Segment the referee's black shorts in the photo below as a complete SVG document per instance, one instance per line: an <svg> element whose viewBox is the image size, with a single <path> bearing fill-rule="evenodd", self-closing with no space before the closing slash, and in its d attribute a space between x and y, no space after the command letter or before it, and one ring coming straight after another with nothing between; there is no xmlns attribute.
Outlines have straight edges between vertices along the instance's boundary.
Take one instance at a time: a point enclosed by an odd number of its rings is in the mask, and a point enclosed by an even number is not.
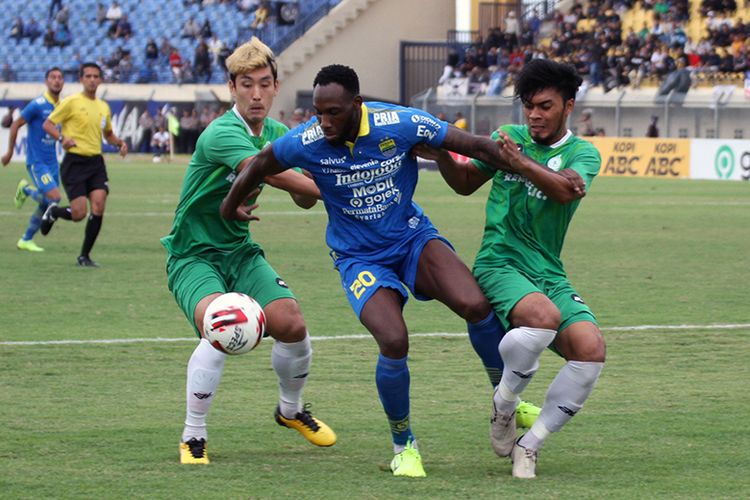
<svg viewBox="0 0 750 500"><path fill-rule="evenodd" d="M69 152L66 152L61 165L60 171L61 179L69 200L71 201L76 198L82 196L87 196L91 192L98 189L103 189L109 194L108 178L105 163L102 155L84 156Z"/></svg>

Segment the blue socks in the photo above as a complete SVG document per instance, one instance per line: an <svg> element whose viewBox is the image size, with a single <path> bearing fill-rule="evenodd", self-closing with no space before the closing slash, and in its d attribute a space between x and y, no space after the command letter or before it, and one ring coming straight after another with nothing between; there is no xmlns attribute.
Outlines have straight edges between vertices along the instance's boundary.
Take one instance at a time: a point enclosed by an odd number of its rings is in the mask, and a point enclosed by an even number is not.
<svg viewBox="0 0 750 500"><path fill-rule="evenodd" d="M23 240L28 241L32 240L34 236L39 229L41 224L42 211L41 204L35 212L31 215L28 226L23 236Z"/></svg>
<svg viewBox="0 0 750 500"><path fill-rule="evenodd" d="M409 421L409 398L410 376L407 364L408 357L397 359L387 358L380 353L376 367L376 384L381 402L389 422L393 441L395 445L406 445L409 440L414 440Z"/></svg>
<svg viewBox="0 0 750 500"><path fill-rule="evenodd" d="M41 224L41 218L52 200L49 200L42 195L41 200L37 200L39 203L38 207L32 214L29 220L29 223L25 232L22 238L26 241L32 240L34 236L39 229ZM34 193L41 196L40 192L36 190L27 188L24 191L29 191L28 195L31 196L36 200L35 195L29 193ZM53 200L56 202L60 200Z"/></svg>
<svg viewBox="0 0 750 500"><path fill-rule="evenodd" d="M29 186L26 186L23 190L28 197L30 197L36 202L41 204L45 197L40 191Z"/></svg>
<svg viewBox="0 0 750 500"><path fill-rule="evenodd" d="M490 314L484 319L474 324L467 323L469 338L474 349L482 361L492 386L496 387L499 383L503 372L504 364L500 355L498 347L501 340L505 333L505 331L494 310L491 310Z"/></svg>

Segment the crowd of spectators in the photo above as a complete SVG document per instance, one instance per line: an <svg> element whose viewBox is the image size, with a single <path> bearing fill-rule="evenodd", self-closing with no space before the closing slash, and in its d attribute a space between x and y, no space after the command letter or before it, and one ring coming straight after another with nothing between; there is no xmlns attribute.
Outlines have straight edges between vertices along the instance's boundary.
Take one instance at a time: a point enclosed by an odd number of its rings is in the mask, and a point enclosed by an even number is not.
<svg viewBox="0 0 750 500"><path fill-rule="evenodd" d="M33 16L26 18L20 16L15 19L11 26L9 35L10 39L14 39L17 45L22 39L27 38L33 43L41 36L43 37L43 45L48 48L56 46L61 47L69 45L72 41L69 25L70 13L68 6L62 6L62 0L52 0L50 5L49 14L45 28L43 28L39 21Z"/></svg>
<svg viewBox="0 0 750 500"><path fill-rule="evenodd" d="M198 138L205 128L215 119L228 110L227 106L217 107L213 105L203 105L194 107L185 107L180 110L173 108L165 114L163 108L157 108L154 114L147 109L143 110L138 119L138 125L142 132L140 140L135 146L134 151L142 153L150 153L157 157L170 152L170 147L174 147L174 152L181 154L190 154L194 152ZM279 111L278 120L291 129L311 119L313 115L313 110L300 107L294 110L287 120L285 111ZM169 112L173 115L179 124L176 135L169 133Z"/></svg>
<svg viewBox="0 0 750 500"><path fill-rule="evenodd" d="M226 111L225 107L220 109L210 105L204 105L199 109L195 107L185 108L180 112L174 108L170 111L178 121L179 125L170 137L170 129L167 116L161 108L157 108L155 113L151 113L148 109L144 109L137 122L142 133L139 143L134 147L136 152L153 154L157 157L170 152L170 147L174 147L174 153L189 154L194 152L197 139L205 128L216 118Z"/></svg>
<svg viewBox="0 0 750 500"><path fill-rule="evenodd" d="M644 81L659 83L668 75L684 69L690 74L742 73L750 69L750 24L729 15L735 7L734 0L704 0L704 4L718 10L706 10L706 37L696 41L690 39L686 34L689 17L687 0L646 0L640 5L648 11L653 22L644 24L638 32L632 29L623 30L621 15L632 6L629 0L591 0L585 8L578 2L566 13L555 11L549 20L555 28L548 45L541 44L539 32L542 20L536 11L519 22L514 12L510 11L502 26L492 29L484 39L480 38L464 49L450 53L440 83L444 83L453 77L468 77L470 93L479 92L498 96L504 87L527 61L536 58L548 58L573 64L590 87L601 86L606 91L625 86L639 87Z"/></svg>
<svg viewBox="0 0 750 500"><path fill-rule="evenodd" d="M10 34L10 38L15 39L17 44L22 38L29 38L33 44L38 37L42 35L42 28L36 18L32 16L26 23L20 16L15 20L11 28Z"/></svg>
<svg viewBox="0 0 750 500"><path fill-rule="evenodd" d="M209 83L216 70L226 71L224 63L236 44L221 40L214 31L208 18L199 21L194 17L189 17L179 29L178 37L195 41L195 52L187 54L181 52L167 36L163 38L158 46L154 40L148 40L144 48L143 58L131 53L132 44L127 43L136 33L138 26L133 26L126 10L118 1L114 0L107 4L99 2L94 12L90 14L100 36L106 36L113 40L121 40L122 44L109 54L102 54L94 59L102 66L104 82L124 82L147 83L158 81L160 70L168 68L172 83ZM9 37L17 43L28 37L33 44L40 36L44 47L66 47L74 42L69 26L70 9L64 0L51 0L47 22L44 28L35 17L15 19L10 29ZM244 33L261 36L266 28L277 19L277 13L283 4L295 3L293 1L273 2L266 0L182 0L185 6L196 4L202 8L209 5L224 4L233 6L239 11L251 14Z"/></svg>

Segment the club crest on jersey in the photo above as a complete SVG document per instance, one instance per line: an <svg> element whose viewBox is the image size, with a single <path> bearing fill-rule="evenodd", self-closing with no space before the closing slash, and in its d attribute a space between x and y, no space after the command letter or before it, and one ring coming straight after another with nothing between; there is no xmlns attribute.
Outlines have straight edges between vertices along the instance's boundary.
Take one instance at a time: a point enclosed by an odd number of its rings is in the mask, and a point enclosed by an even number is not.
<svg viewBox="0 0 750 500"><path fill-rule="evenodd" d="M557 155L557 156L550 158L547 163L547 167L554 171L559 171L562 165L562 162L561 155Z"/></svg>
<svg viewBox="0 0 750 500"><path fill-rule="evenodd" d="M373 121L375 126L380 126L396 124L400 123L400 119L397 112L393 111L386 111L386 112L373 113Z"/></svg>
<svg viewBox="0 0 750 500"><path fill-rule="evenodd" d="M386 157L392 157L396 152L396 144L393 139L387 138L389 139L385 139L379 143L379 148L382 154Z"/></svg>

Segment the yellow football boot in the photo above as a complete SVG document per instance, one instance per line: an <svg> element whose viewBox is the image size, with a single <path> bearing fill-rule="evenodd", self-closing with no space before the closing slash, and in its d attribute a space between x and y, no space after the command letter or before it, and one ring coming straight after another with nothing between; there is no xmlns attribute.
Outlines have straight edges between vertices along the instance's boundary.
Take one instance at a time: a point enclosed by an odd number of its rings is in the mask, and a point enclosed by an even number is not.
<svg viewBox="0 0 750 500"><path fill-rule="evenodd" d="M193 438L185 442L181 442L179 447L180 451L180 462L183 464L209 464L210 462L207 453L206 444L206 440L202 438L200 439Z"/></svg>
<svg viewBox="0 0 750 500"><path fill-rule="evenodd" d="M302 411L297 413L294 419L288 419L281 414L277 405L274 415L276 422L281 426L296 430L306 439L314 445L324 447L333 446L336 442L336 435L332 429L320 420L312 416L307 403Z"/></svg>

